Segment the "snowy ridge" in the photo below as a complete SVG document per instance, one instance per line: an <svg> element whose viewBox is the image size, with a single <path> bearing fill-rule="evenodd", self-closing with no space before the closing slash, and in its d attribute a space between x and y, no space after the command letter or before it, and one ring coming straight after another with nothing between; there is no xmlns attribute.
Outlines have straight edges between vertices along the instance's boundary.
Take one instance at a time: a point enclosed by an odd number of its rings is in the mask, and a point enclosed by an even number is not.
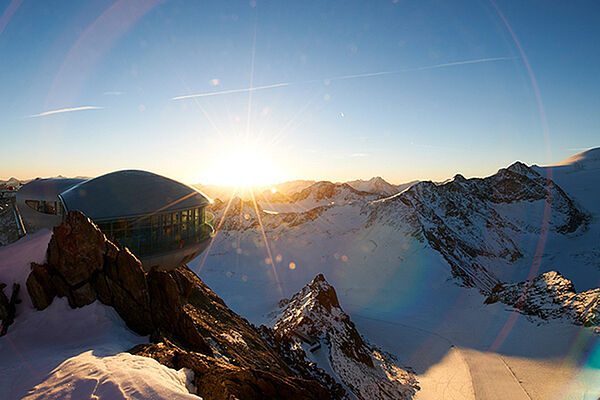
<svg viewBox="0 0 600 400"><path fill-rule="evenodd" d="M323 275L319 274L313 281L292 297L283 310L274 327L275 336L295 338L315 348L315 343L319 342L322 346L314 352L328 352L327 356L330 366L323 366L325 370L330 369L336 377L360 399L400 399L411 398L418 388L416 380L410 373L396 365L391 356L368 345L359 334L349 317L340 307L335 290L328 284Z"/></svg>
<svg viewBox="0 0 600 400"><path fill-rule="evenodd" d="M517 242L522 233L540 234L541 230L539 218L530 222L523 218L523 208L531 208L531 214L538 213L546 206L551 207L551 218L548 222L548 229L559 234L570 234L587 226L588 216L556 185L522 163L517 162L487 178L466 179L461 175L456 175L452 181L438 186L431 182L420 182L401 194L373 203L369 219L369 224L380 223L411 226L415 236L426 240L436 250L441 253L453 269L453 274L463 279L464 283L488 293L499 280L486 267L488 260L501 259L510 264L523 256Z"/></svg>
<svg viewBox="0 0 600 400"><path fill-rule="evenodd" d="M334 204L342 205L345 204L350 204L355 201L365 201L374 200L379 197L372 193L360 191L345 183L337 184L326 181L322 181L314 184L291 196L291 202L292 202L307 210L320 206Z"/></svg>
<svg viewBox="0 0 600 400"><path fill-rule="evenodd" d="M403 191L420 181L413 181L406 183L398 185L393 185L386 181L381 177L377 176L365 181L366 180L356 180L345 182L350 186L359 191L367 192L377 194L383 197L388 197Z"/></svg>
<svg viewBox="0 0 600 400"><path fill-rule="evenodd" d="M261 223L269 230L283 231L287 229L313 221L323 214L323 212L331 206L323 206L315 207L308 211L300 212L278 212L266 211L261 208L259 204L255 206L253 201L249 200L243 200L238 197L234 197L230 202L223 202L217 199L211 206L211 210L215 215L215 226L224 231L235 231L258 230ZM227 210L227 214L225 216L225 210ZM257 210L260 220L257 216Z"/></svg>
<svg viewBox="0 0 600 400"><path fill-rule="evenodd" d="M250 188L257 200L265 199L271 201L283 201L288 197L315 183L313 180L294 180L276 184L261 186L254 186ZM191 185L213 199L218 199L222 201L226 201L233 197L237 196L241 197L245 200L251 200L252 196L250 190L242 189L237 189L233 186L225 186L210 184L198 184Z"/></svg>
<svg viewBox="0 0 600 400"><path fill-rule="evenodd" d="M265 228L266 234L279 235L286 233L298 237L305 237L312 242L319 239L320 235L344 234L384 225L391 227L400 235L410 234L442 255L451 268L452 275L460 279L463 284L476 287L488 294L499 281L494 272L500 266L511 265L528 254L521 244L548 231L559 236L576 236L584 233L591 217L557 185L523 163L517 162L489 177L466 179L461 175L444 184L421 182L398 194L382 199L375 194L357 191L346 184L334 184L330 182L319 182L292 196L294 202L282 205L270 204L270 209L263 210L262 205L234 198L219 230L226 231L261 231L260 222ZM211 207L219 224L228 203L216 201ZM549 218L544 215L547 206Z"/></svg>
<svg viewBox="0 0 600 400"><path fill-rule="evenodd" d="M600 288L577 293L572 282L555 271L550 271L540 275L533 279L518 283L497 285L486 300L488 304L499 301L512 306L517 310L525 314L539 317L543 319L554 319L565 318L578 325L591 326L597 326L600 322Z"/></svg>

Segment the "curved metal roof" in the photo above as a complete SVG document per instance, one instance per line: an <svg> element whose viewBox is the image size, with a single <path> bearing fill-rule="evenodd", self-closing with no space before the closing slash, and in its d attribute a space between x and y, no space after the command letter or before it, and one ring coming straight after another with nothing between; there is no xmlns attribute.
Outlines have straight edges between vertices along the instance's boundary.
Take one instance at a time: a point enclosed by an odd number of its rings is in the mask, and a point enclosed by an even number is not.
<svg viewBox="0 0 600 400"><path fill-rule="evenodd" d="M174 211L204 206L209 203L206 197L196 189L166 177L145 171L135 170L124 170L111 173L85 181L65 191L60 195L67 210L78 210L83 212L89 217L96 220L114 219L124 217L146 215L158 212Z"/></svg>
<svg viewBox="0 0 600 400"><path fill-rule="evenodd" d="M48 179L37 179L29 182L21 187L17 192L17 196L26 200L56 200L59 194L68 189L76 185L86 181L86 179L76 179L54 178Z"/></svg>

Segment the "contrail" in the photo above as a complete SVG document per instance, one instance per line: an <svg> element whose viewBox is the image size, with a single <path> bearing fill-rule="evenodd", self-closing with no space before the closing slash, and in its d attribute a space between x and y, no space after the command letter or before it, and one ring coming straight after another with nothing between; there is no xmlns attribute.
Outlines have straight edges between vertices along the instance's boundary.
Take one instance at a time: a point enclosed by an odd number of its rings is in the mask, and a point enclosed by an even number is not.
<svg viewBox="0 0 600 400"><path fill-rule="evenodd" d="M227 90L179 96L171 98L171 100L178 100L229 94L236 93L252 92L254 91L303 84L322 82L326 82L353 79L389 75L434 69L444 68L462 65L483 63L513 60L519 57L495 57L493 58L485 58L452 62L404 69L364 73L338 76L321 79L316 79L304 81L290 82L283 82L269 85L238 89Z"/></svg>
<svg viewBox="0 0 600 400"><path fill-rule="evenodd" d="M288 83L279 83L270 85L260 86L249 88L238 89L226 90L214 92L208 92L204 93L187 95L179 96L171 98L171 100L179 100L193 98L205 97L235 93L251 92L253 91L281 87L292 85L294 83L286 82Z"/></svg>
<svg viewBox="0 0 600 400"><path fill-rule="evenodd" d="M519 58L517 57L497 57L493 58L486 58L470 60L466 60L448 63L437 64L426 66L386 71L357 74L332 77L321 80L315 80L310 82L325 81L330 81L351 79L397 74L409 72L419 71L442 68L450 67L454 66L472 64L512 60Z"/></svg>
<svg viewBox="0 0 600 400"><path fill-rule="evenodd" d="M56 114L76 111L91 110L104 109L104 107L94 106L83 106L79 107L75 107L53 110L27 116L27 118L31 118L40 117Z"/></svg>

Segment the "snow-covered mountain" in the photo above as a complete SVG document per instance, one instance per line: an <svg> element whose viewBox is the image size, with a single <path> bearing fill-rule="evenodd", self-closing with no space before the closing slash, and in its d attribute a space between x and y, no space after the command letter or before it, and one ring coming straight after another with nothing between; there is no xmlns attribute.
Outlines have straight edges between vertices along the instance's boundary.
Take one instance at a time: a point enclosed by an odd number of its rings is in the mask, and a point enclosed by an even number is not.
<svg viewBox="0 0 600 400"><path fill-rule="evenodd" d="M259 186L254 186L250 188L237 188L234 186L229 186L209 184L197 184L191 185L213 199L219 199L222 201L226 201L233 197L239 197L245 200L250 200L254 197L262 197L268 199L285 199L307 187L315 183L315 180L294 180L275 184Z"/></svg>
<svg viewBox="0 0 600 400"><path fill-rule="evenodd" d="M336 184L326 181L322 181L314 184L291 196L290 202L300 206L308 210L318 206L338 204L336 205L345 205L357 201L362 202L376 199L378 197L372 193L357 190L345 183L340 184Z"/></svg>
<svg viewBox="0 0 600 400"><path fill-rule="evenodd" d="M427 241L430 246L442 254L453 270L453 274L462 278L465 284L474 285L487 292L497 283L493 270L493 264L497 259L506 264L513 263L525 255L519 243L521 235L545 235L548 230L561 235L567 235L586 228L589 216L568 197L562 189L522 163L517 162L487 178L466 179L460 175L456 175L453 180L445 184L437 185L430 182L422 182L413 186L401 194L372 204L369 223L398 224L412 226L414 235ZM527 219L532 214L539 214L540 219Z"/></svg>
<svg viewBox="0 0 600 400"><path fill-rule="evenodd" d="M304 236L303 231L315 241L321 233L332 234L387 226L399 236L409 235L426 244L443 256L451 268L452 274L466 284L488 293L500 280L495 274L531 254L530 248L520 245L524 241L550 234L560 237L583 235L590 219L589 214L569 197L561 188L524 164L517 162L487 178L466 179L459 174L446 184L419 182L400 194L382 199L371 193L357 191L346 184L319 182L292 196L285 208L271 204L233 201L221 225L221 230L260 229L261 223L269 234L285 234L297 237ZM216 201L213 208L219 222L225 213L226 203ZM272 210L261 211L265 205Z"/></svg>
<svg viewBox="0 0 600 400"><path fill-rule="evenodd" d="M569 157L559 162L552 165L553 167L564 166L571 166L575 169L579 170L592 169L600 169L600 147L596 147L582 152Z"/></svg>
<svg viewBox="0 0 600 400"><path fill-rule="evenodd" d="M387 198L363 196L348 202L335 201L307 210L288 202L286 209L274 209L274 205L257 204L259 220L253 203L233 202L225 214L226 204L215 202L216 223L224 221L207 254L192 263L191 267L238 312L255 323L268 323L281 298L291 298L319 273L323 273L336 289L339 300L361 334L399 358L401 364L414 368L420 387L417 398L470 398L496 387L508 398L519 398L526 391L533 398L544 398L541 393L558 393L576 398L586 393L600 393L600 377L592 367L573 366L566 375L560 362L546 361L543 368L537 360L562 359L576 338L582 335L590 340L581 357L593 353L594 330L575 326L570 318L557 318L539 326L500 302L483 304L489 293L500 282L509 285L556 269L582 291L594 290L600 280L600 229L592 201L585 202L585 197L600 179L599 173L572 174L563 180L553 167L555 181L547 181L546 168L516 163L486 178L466 179L459 175L442 183L419 182L404 192ZM492 367L497 375L478 374ZM568 386L576 375L579 386ZM555 376L550 383L546 377Z"/></svg>
<svg viewBox="0 0 600 400"><path fill-rule="evenodd" d="M307 356L332 375L359 399L404 399L411 398L418 388L416 380L410 373L398 366L389 355L367 344L360 335L349 317L341 308L335 290L320 273L286 303L274 326L275 337L295 338L305 349Z"/></svg>
<svg viewBox="0 0 600 400"><path fill-rule="evenodd" d="M266 211L269 215L284 214L301 214L307 212L318 212L317 209L322 209L333 206L342 206L356 204L360 204L380 198L377 194L359 191L344 183L338 184L327 181L322 181L313 184L306 188L289 196L285 196L275 193L268 192L265 194L255 196L252 199L244 200L236 196L230 201L222 201L217 199L211 207L214 212L218 215L227 208L227 204L234 207L239 207L240 202L244 204L244 210L242 215L256 216L255 204L259 211Z"/></svg>
<svg viewBox="0 0 600 400"><path fill-rule="evenodd" d="M406 183L398 185L394 185L389 183L382 178L378 176L379 177L374 177L368 180L356 180L345 182L349 185L355 189L360 191L378 194L383 197L387 197L396 194L405 190L411 186L419 182L420 181L413 181Z"/></svg>
<svg viewBox="0 0 600 400"><path fill-rule="evenodd" d="M518 162L486 178L465 179L460 174L442 183L420 182L392 196L363 192L343 184L317 182L287 196L255 195L255 199L216 200L212 206L218 231L208 250L189 265L235 312L257 325L271 322L274 310L281 311L271 330L265 330L263 339L278 351L295 375L317 380L338 397L342 386L358 397L380 398L378 389L389 389L387 383L364 389L371 378L397 379L408 395L418 379L417 399L463 398L474 399L500 392L504 398L546 399L548 392L565 399L600 396L600 373L595 364L598 340L597 325L597 287L600 280L600 233L597 184L600 180L592 152L560 166L530 167ZM113 388L127 388L134 397L193 398L188 389L197 384L183 363L192 360L209 376L232 372L228 362L245 356L246 331L235 329L208 342L215 358L213 371L207 368L206 357L168 343L147 344L134 355L123 352L148 339L131 333L113 309L96 303L72 311L64 299L56 299L43 313L22 312L9 330L16 353L6 340L0 344L2 357L0 383L22 397L37 384L41 394L54 395L53 389L88 388L81 385L91 374L101 382L95 394L120 394ZM25 282L26 261L43 262L48 232L40 245L29 236L11 257L0 257L0 269L6 282ZM563 363L576 341L581 344L577 363ZM29 376L20 354L40 368ZM39 326L52 333L40 340ZM119 372L137 368L129 377ZM162 360L163 366L148 357Z"/></svg>

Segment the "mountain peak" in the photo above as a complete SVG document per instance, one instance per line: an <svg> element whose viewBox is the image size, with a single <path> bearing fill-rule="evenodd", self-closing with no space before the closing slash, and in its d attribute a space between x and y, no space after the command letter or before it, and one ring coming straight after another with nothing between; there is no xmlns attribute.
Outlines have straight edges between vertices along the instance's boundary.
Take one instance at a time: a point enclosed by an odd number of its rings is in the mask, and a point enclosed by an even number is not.
<svg viewBox="0 0 600 400"><path fill-rule="evenodd" d="M321 282L327 283L327 282L323 274L321 273L319 273L313 280L311 283L311 286L318 283L323 283Z"/></svg>
<svg viewBox="0 0 600 400"><path fill-rule="evenodd" d="M376 176L366 181L361 179L347 182L345 183L354 189L359 191L376 194L382 196L390 196L395 194L399 192L398 187L391 184L381 177L380 176Z"/></svg>
<svg viewBox="0 0 600 400"><path fill-rule="evenodd" d="M354 394L357 398L400 399L412 398L415 392L416 382L411 374L396 365L387 355L366 343L359 333L347 314L340 308L335 290L326 280L323 274L318 274L312 281L291 298L273 329L276 337L300 341L311 345L311 351L328 351L327 369L331 370Z"/></svg>
<svg viewBox="0 0 600 400"><path fill-rule="evenodd" d="M506 168L506 170L521 174L522 175L527 175L531 173L532 171L527 165L520 161L517 161L512 164Z"/></svg>
<svg viewBox="0 0 600 400"><path fill-rule="evenodd" d="M375 176L370 179L369 182L378 183L387 183L385 184L389 183L383 179L383 178L379 176Z"/></svg>
<svg viewBox="0 0 600 400"><path fill-rule="evenodd" d="M459 182L465 182L467 181L465 177L461 174L456 174L453 178L454 181Z"/></svg>

